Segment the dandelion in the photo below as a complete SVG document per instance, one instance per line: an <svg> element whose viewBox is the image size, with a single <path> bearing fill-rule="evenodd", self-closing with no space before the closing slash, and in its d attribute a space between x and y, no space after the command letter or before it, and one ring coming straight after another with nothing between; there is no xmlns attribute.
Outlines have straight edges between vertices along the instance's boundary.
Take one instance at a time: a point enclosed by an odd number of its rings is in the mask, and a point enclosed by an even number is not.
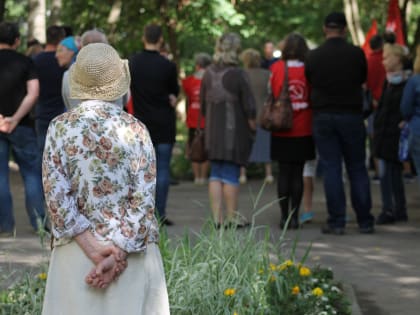
<svg viewBox="0 0 420 315"><path fill-rule="evenodd" d="M275 282L276 281L276 277L273 275L271 275L270 280L270 282Z"/></svg>
<svg viewBox="0 0 420 315"><path fill-rule="evenodd" d="M269 266L271 271L276 271L277 268L276 265L275 265L271 263L270 264Z"/></svg>
<svg viewBox="0 0 420 315"><path fill-rule="evenodd" d="M225 288L224 295L227 296L233 296L236 292L237 291L233 288L227 288L226 290Z"/></svg>
<svg viewBox="0 0 420 315"><path fill-rule="evenodd" d="M264 274L264 269L259 269L258 274Z"/></svg>
<svg viewBox="0 0 420 315"><path fill-rule="evenodd" d="M233 314L234 315L238 315L238 314L235 310Z"/></svg>
<svg viewBox="0 0 420 315"><path fill-rule="evenodd" d="M47 274L45 273L41 273L36 276L41 280L46 280L47 278Z"/></svg>
<svg viewBox="0 0 420 315"><path fill-rule="evenodd" d="M304 277L306 276L310 276L311 274L311 272L309 268L305 267L302 266L299 270L299 272L300 276Z"/></svg>
<svg viewBox="0 0 420 315"><path fill-rule="evenodd" d="M294 295L298 295L300 293L300 289L299 286L294 286L292 289L292 294Z"/></svg>
<svg viewBox="0 0 420 315"><path fill-rule="evenodd" d="M288 268L289 267L293 266L294 264L292 260L286 260L285 262L278 266L277 265L277 270L283 271L284 270Z"/></svg>
<svg viewBox="0 0 420 315"><path fill-rule="evenodd" d="M312 290L312 294L316 296L322 296L324 294L323 290L319 287L317 287Z"/></svg>

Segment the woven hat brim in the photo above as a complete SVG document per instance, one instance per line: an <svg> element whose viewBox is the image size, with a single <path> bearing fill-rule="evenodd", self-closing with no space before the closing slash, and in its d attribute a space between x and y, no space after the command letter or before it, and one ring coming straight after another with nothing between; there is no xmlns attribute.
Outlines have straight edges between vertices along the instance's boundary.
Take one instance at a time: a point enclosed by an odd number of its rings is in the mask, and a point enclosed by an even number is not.
<svg viewBox="0 0 420 315"><path fill-rule="evenodd" d="M131 78L129 69L128 60L121 60L122 66L122 75L109 83L98 87L99 86L90 87L83 85L78 82L74 78L75 67L73 65L69 70L69 79L70 91L69 96L73 99L95 99L107 101L111 101L116 100L120 98L128 92L130 86L130 82Z"/></svg>

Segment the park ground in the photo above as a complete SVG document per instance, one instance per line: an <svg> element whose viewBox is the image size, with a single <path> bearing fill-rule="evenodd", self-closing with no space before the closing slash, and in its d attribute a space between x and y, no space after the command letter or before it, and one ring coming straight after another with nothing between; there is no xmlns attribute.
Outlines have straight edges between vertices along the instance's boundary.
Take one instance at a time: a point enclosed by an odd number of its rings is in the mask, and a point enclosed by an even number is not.
<svg viewBox="0 0 420 315"><path fill-rule="evenodd" d="M307 248L312 244L309 261L310 265L320 264L325 267L331 267L337 279L346 284L354 294L356 303L363 315L418 315L420 307L420 194L420 188L417 182L406 184L406 191L408 206L409 222L385 226L377 226L375 235L360 235L354 220L355 216L348 202L348 211L349 221L346 228L346 234L342 236L324 235L320 233L320 228L326 218L326 209L322 181L317 179L314 197L314 207L315 217L312 223L305 225L300 231L291 231L286 234L288 241L282 250L289 252L295 239L298 238L298 255L302 256ZM48 257L49 249L42 249L39 237L31 231L24 208L23 186L18 172L12 171L10 175L17 226L16 238L0 238L0 271L6 280L0 283L0 288L4 288L23 271L36 270L37 266ZM169 237L175 238L189 232L199 231L202 225L209 217L209 205L206 186L198 186L189 181L181 181L179 185L171 186L167 210L169 218L174 221L175 225L167 228ZM253 206L263 182L259 180L250 180L248 184L241 185L240 190L239 211L250 220L256 211L277 198L275 184L265 186L258 205ZM273 240L278 239L281 231L278 226L280 215L279 206L275 203L254 218L257 226L268 226ZM373 212L376 217L380 211L380 200L379 185L372 184Z"/></svg>

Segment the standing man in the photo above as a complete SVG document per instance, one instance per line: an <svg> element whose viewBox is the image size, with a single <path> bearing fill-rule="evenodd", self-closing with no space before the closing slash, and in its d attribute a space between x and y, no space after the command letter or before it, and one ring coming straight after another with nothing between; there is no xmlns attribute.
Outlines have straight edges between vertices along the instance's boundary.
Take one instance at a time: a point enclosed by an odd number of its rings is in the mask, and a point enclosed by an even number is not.
<svg viewBox="0 0 420 315"><path fill-rule="evenodd" d="M63 113L65 110L64 102L61 93L61 84L65 68L60 67L55 56L56 50L58 45L65 35L64 29L59 26L49 26L46 33L47 41L46 46L43 52L34 57L34 62L38 76L40 88L38 101L35 107L35 124L37 136L38 147L40 152L40 156L42 156L47 132L50 121L55 117Z"/></svg>
<svg viewBox="0 0 420 315"><path fill-rule="evenodd" d="M41 168L39 162L39 154L34 126L29 114L37 99L39 91L39 83L32 60L16 51L20 43L20 37L18 26L12 23L2 22L0 26L0 154L0 235L5 236L13 236L15 228L12 199L9 184L9 174L8 163L10 150L13 154L14 158L18 165L24 182L26 206L31 225L36 230L38 229L37 218L43 220L45 215L44 208L44 201L41 178Z"/></svg>
<svg viewBox="0 0 420 315"><path fill-rule="evenodd" d="M312 86L311 99L314 113L313 122L313 133L324 172L324 188L327 202L328 216L327 224L322 228L322 233L339 235L344 234L346 219L346 200L342 176L342 164L343 158L350 183L352 205L357 217L360 233L374 233L374 218L371 214L371 196L369 179L365 163L365 146L366 132L363 120L362 109L362 84L366 81L367 71L366 59L362 50L346 42L346 22L345 15L340 12L333 12L326 17L323 28L326 38L325 43L309 53L306 63L305 74Z"/></svg>
<svg viewBox="0 0 420 315"><path fill-rule="evenodd" d="M280 59L275 57L274 56L274 45L272 41L268 41L264 43L263 59L262 57L261 67L265 69L270 69L271 65Z"/></svg>
<svg viewBox="0 0 420 315"><path fill-rule="evenodd" d="M176 65L161 55L160 54L160 48L163 42L162 30L160 26L153 24L145 26L142 38L145 50L130 57L129 63L131 78L131 90L134 108L134 115L145 124L149 131L156 152L157 164L156 206L162 223L168 225L174 224L166 217L166 205L170 181L170 163L176 132L176 114L175 109L176 101L174 101L179 92Z"/></svg>

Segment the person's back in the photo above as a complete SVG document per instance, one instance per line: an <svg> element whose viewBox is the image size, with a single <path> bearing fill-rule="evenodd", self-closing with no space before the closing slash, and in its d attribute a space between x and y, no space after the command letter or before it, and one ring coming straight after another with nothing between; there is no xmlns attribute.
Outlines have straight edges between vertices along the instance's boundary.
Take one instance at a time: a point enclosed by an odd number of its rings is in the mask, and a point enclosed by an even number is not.
<svg viewBox="0 0 420 315"><path fill-rule="evenodd" d="M38 230L38 219L44 220L44 200L42 191L41 172L33 122L29 114L38 97L39 85L35 69L31 59L15 51L20 43L20 34L16 24L3 22L0 27L0 150L0 235L13 236L15 227L15 222L13 214L13 205L9 182L9 173L8 164L10 151L19 167L25 186L25 196L27 211L33 229Z"/></svg>
<svg viewBox="0 0 420 315"><path fill-rule="evenodd" d="M14 114L26 94L26 80L28 79L28 75L32 77L36 77L34 72L28 74L28 68L33 66L31 60L27 57L13 50L5 49L0 49L0 100L1 98L0 114L4 116L10 116ZM21 125L33 126L33 122L27 114L20 122Z"/></svg>
<svg viewBox="0 0 420 315"><path fill-rule="evenodd" d="M362 85L366 78L366 61L362 50L346 42L345 38L339 37L328 38L325 43L316 49L311 51L306 62L306 66L305 71L308 79L311 83L312 89L311 94L312 106L314 111L332 112L345 112L362 113Z"/></svg>
<svg viewBox="0 0 420 315"><path fill-rule="evenodd" d="M160 55L158 51L148 50L144 50L130 58L130 69L132 80L131 89L134 105L135 116L148 126L154 143L174 142L175 138L175 109L170 105L169 94L178 94L179 89L176 77L176 68L175 64Z"/></svg>
<svg viewBox="0 0 420 315"><path fill-rule="evenodd" d="M148 129L157 155L157 174L156 205L161 219L164 224L170 225L174 224L166 218L166 204L170 181L170 162L172 154L172 149L175 142L176 130L176 115L175 110L176 102L176 98L179 92L176 65L164 57L160 55L160 49L163 42L162 30L160 26L153 24L145 26L143 36L144 50L132 56L129 61L131 80L130 88L133 101L134 112L134 116L143 122Z"/></svg>
<svg viewBox="0 0 420 315"><path fill-rule="evenodd" d="M347 23L343 12L333 12L326 17L324 23L325 43L310 53L305 64L305 75L312 87L311 96L313 111L313 133L320 160L324 173L324 183L328 214L327 224L321 229L322 233L340 235L344 233L346 222L346 198L342 178L342 164L344 159L350 183L352 207L356 213L360 233L374 233L374 219L371 213L371 199L369 179L365 163L365 148L366 132L363 118L362 85L365 81L367 70L366 61L363 51L345 41Z"/></svg>

